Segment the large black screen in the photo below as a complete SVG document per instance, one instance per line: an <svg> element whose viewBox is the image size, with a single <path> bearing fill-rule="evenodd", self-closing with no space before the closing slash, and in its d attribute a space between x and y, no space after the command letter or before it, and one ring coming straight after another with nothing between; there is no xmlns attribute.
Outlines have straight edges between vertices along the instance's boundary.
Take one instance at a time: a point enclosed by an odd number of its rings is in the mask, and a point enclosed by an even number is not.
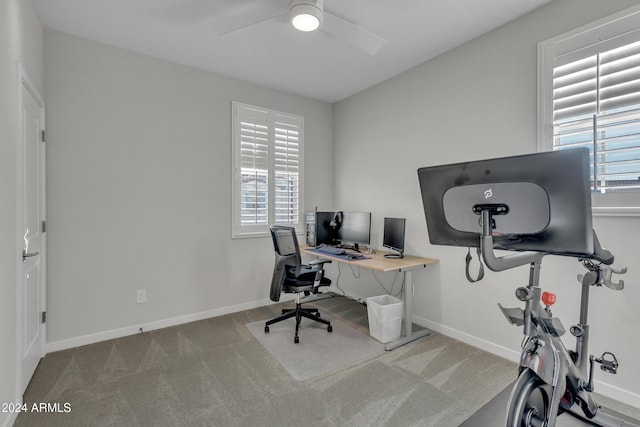
<svg viewBox="0 0 640 427"><path fill-rule="evenodd" d="M479 247L481 232L480 210L483 204L500 205L506 207L506 213L493 216L493 236L495 249L527 250L569 255L589 255L593 253L593 241L588 150L581 148L428 167L419 169L418 174L430 242L437 245Z"/></svg>
<svg viewBox="0 0 640 427"><path fill-rule="evenodd" d="M341 242L348 243L363 244L367 245L370 244L371 214L370 212L341 212L341 221L339 224L336 235L337 239Z"/></svg>

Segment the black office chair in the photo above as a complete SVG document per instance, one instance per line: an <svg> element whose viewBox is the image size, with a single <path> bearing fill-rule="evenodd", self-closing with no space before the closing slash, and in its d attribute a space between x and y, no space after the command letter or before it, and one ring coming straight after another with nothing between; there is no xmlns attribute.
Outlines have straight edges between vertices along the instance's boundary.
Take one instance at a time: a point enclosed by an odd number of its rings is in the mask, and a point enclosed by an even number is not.
<svg viewBox="0 0 640 427"><path fill-rule="evenodd" d="M301 320L304 317L327 325L327 332L332 332L332 327L329 321L320 318L320 314L317 308L301 308L301 295L316 294L321 286L328 286L332 281L324 276L324 264L332 260L313 260L307 265L302 264L295 228L287 226L272 225L270 229L274 245L275 255L275 263L270 292L270 299L275 302L279 302L281 293L297 293L295 309L283 309L281 315L265 323L265 333L269 333L269 325L291 318L295 317L296 323L294 342L299 343L298 333Z"/></svg>

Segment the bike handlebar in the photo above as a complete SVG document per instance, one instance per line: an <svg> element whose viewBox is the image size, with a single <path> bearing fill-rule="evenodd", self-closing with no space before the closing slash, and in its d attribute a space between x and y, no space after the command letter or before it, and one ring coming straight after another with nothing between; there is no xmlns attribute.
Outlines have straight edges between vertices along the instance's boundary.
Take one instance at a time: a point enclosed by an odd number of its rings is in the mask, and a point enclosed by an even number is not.
<svg viewBox="0 0 640 427"><path fill-rule="evenodd" d="M606 249L602 248L599 242L597 235L595 231L593 231L594 248L594 252L591 258L601 262L604 264L609 265L613 264L614 260L614 256L611 252ZM584 258L589 258L588 256Z"/></svg>
<svg viewBox="0 0 640 427"><path fill-rule="evenodd" d="M543 252L529 251L506 255L501 257L496 257L494 253L492 226L492 213L490 209L484 209L481 211L482 233L480 240L480 246L485 263L492 271L501 271L523 265L539 261L547 253ZM582 260L588 259L592 259L606 265L611 265L614 261L614 255L609 251L601 246L595 230L592 230L593 234L593 253L590 255L567 253L562 255L577 257Z"/></svg>

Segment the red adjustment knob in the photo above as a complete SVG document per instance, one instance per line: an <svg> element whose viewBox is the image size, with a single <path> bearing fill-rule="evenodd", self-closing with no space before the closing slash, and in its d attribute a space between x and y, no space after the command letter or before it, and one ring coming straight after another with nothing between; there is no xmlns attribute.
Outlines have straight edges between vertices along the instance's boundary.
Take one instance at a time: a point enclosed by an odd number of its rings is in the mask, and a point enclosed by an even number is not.
<svg viewBox="0 0 640 427"><path fill-rule="evenodd" d="M543 303L547 306L549 306L553 305L556 301L556 296L554 293L548 292L543 292L542 295L542 299Z"/></svg>

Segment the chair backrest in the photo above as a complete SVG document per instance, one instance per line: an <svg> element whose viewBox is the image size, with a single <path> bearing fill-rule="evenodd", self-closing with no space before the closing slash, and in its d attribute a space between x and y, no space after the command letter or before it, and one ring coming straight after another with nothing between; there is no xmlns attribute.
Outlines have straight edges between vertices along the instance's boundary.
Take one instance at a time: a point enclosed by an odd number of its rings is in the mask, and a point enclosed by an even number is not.
<svg viewBox="0 0 640 427"><path fill-rule="evenodd" d="M270 291L270 299L273 301L279 301L285 279L287 272L287 266L293 267L295 277L299 276L302 264L300 252L295 228L289 226L271 225L270 230L274 246L275 256L275 262Z"/></svg>

